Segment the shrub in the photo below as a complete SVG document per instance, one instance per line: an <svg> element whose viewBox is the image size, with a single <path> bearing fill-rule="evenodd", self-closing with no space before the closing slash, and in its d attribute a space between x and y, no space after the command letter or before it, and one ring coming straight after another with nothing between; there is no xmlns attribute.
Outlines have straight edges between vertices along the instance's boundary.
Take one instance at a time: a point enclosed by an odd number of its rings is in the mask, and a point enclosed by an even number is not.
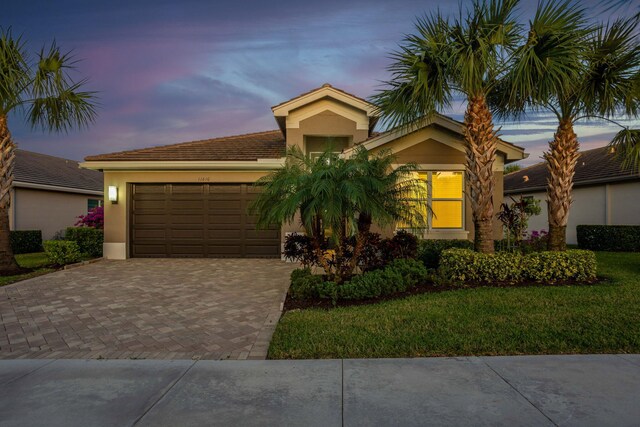
<svg viewBox="0 0 640 427"><path fill-rule="evenodd" d="M442 252L441 262L438 273L441 279L451 282L477 282L481 283L534 281L539 282L550 282L572 280L588 280L596 277L596 261L594 252L579 250L570 250L563 252L536 252L524 255L518 252L501 252L494 254L484 254L465 249L448 249Z"/></svg>
<svg viewBox="0 0 640 427"><path fill-rule="evenodd" d="M322 283L323 279L322 276L317 275L313 275L309 268L295 269L291 274L291 285L289 291L292 298L297 299L310 299L318 297L318 286Z"/></svg>
<svg viewBox="0 0 640 427"><path fill-rule="evenodd" d="M290 293L291 297L297 299L311 299L315 298L330 299L335 303L338 299L358 300L378 297L405 291L425 280L427 276L427 270L419 261L407 259L400 259L393 262L384 269L376 270L352 277L350 281L339 284L332 281L323 281L322 276L312 274L310 269L300 269L292 271Z"/></svg>
<svg viewBox="0 0 640 427"><path fill-rule="evenodd" d="M417 256L418 244L418 240L415 235L404 230L398 230L391 239L384 239L383 244L387 262L396 259L401 259L414 258Z"/></svg>
<svg viewBox="0 0 640 427"><path fill-rule="evenodd" d="M417 258L428 268L438 268L440 261L441 252L446 249L454 248L473 249L473 242L466 240L421 240L419 243Z"/></svg>
<svg viewBox="0 0 640 427"><path fill-rule="evenodd" d="M522 280L522 256L520 253L504 252L498 252L491 255L479 253L469 249L447 249L442 252L438 273L441 278L454 282L475 282L512 281L514 282Z"/></svg>
<svg viewBox="0 0 640 427"><path fill-rule="evenodd" d="M311 238L303 234L295 233L286 235L283 254L286 260L298 262L306 268L316 264L316 255L313 250Z"/></svg>
<svg viewBox="0 0 640 427"><path fill-rule="evenodd" d="M45 241L44 246L45 252L50 262L56 265L65 265L71 263L77 262L80 260L81 256L80 250L78 244L74 241L59 240L55 241Z"/></svg>
<svg viewBox="0 0 640 427"><path fill-rule="evenodd" d="M100 229L104 229L104 209L101 205L90 210L86 215L82 215L78 216L78 220L75 225L78 226L82 226Z"/></svg>
<svg viewBox="0 0 640 427"><path fill-rule="evenodd" d="M577 236L578 244L581 249L585 249L597 251L611 251L634 252L640 252L640 225L577 225Z"/></svg>
<svg viewBox="0 0 640 427"><path fill-rule="evenodd" d="M77 243L81 253L93 257L98 257L102 256L104 236L103 230L89 227L70 227L66 229L65 240L69 241L73 241Z"/></svg>
<svg viewBox="0 0 640 427"><path fill-rule="evenodd" d="M525 258L526 261L523 266L523 275L529 280L540 282L551 282L562 281L571 279L581 281L593 279L596 277L597 264L595 255L592 251L584 250L568 250L564 252L538 252L529 254Z"/></svg>
<svg viewBox="0 0 640 427"><path fill-rule="evenodd" d="M14 254L22 254L27 253L42 252L43 248L42 243L42 234L41 230L16 230L10 232L10 242L12 250Z"/></svg>

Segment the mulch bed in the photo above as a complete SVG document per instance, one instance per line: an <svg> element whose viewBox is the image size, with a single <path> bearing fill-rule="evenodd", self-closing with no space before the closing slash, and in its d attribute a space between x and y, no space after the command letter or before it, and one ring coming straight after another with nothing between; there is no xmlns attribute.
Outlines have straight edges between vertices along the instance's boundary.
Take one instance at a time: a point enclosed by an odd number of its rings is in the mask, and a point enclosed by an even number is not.
<svg viewBox="0 0 640 427"><path fill-rule="evenodd" d="M19 267L18 269L5 273L0 272L0 276L4 277L11 276L15 276L30 273L34 271L36 269L30 268L25 268Z"/></svg>
<svg viewBox="0 0 640 427"><path fill-rule="evenodd" d="M306 300L300 300L292 299L288 293L283 308L283 312L295 310L315 308L327 310L338 307L357 306L374 304L386 301L400 299L421 294L451 291L463 289L486 288L500 288L545 287L582 286L587 286L605 282L607 280L602 278L598 278L594 280L585 282L575 281L569 281L550 283L526 282L513 283L509 282L498 282L490 284L484 283L466 283L462 285L439 285L432 282L427 282L416 286L404 292L400 292L380 297L361 300L338 300L335 305L331 300L324 299Z"/></svg>

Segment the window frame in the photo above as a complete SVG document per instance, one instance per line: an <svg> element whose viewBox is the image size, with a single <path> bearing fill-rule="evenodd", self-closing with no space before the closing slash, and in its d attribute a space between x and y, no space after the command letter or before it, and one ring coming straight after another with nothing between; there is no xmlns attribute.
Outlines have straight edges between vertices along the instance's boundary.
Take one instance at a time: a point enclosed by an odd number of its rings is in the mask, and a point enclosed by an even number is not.
<svg viewBox="0 0 640 427"><path fill-rule="evenodd" d="M461 227L433 227L433 211L428 216L428 232L437 232L462 231L466 230L465 217L466 217L465 206L465 185L466 179L464 171L456 170L431 170L427 171L421 171L422 174L427 174L428 190L428 197L427 199L429 204L433 209L433 201L444 201L461 202ZM441 197L435 198L433 196L433 184L434 186L433 173L448 172L461 174L462 180L460 198L445 198Z"/></svg>

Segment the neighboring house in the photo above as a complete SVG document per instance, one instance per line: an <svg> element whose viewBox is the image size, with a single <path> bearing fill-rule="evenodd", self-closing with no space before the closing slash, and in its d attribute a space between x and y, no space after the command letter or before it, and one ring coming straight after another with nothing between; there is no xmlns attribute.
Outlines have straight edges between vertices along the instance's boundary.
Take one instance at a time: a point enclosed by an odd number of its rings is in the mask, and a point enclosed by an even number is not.
<svg viewBox="0 0 640 427"><path fill-rule="evenodd" d="M572 194L573 202L571 206L567 230L567 244L577 244L576 225L640 225L640 175L631 168L622 168L622 161L608 146L580 152L574 178L574 186ZM528 230L548 230L548 219L546 197L546 189L548 174L545 163L540 163L509 174L504 176L504 197L532 197L541 201L541 214L530 218Z"/></svg>
<svg viewBox="0 0 640 427"><path fill-rule="evenodd" d="M329 145L341 151L361 144L371 151L388 149L397 155L398 163L414 162L418 164L424 178L430 180L432 204L438 218L432 218L424 238L473 238L470 202L465 197L465 148L462 124L440 114L411 132L394 130L379 134L372 132L378 120L375 107L365 100L326 84L321 87L273 107L272 111L279 128L275 130L87 157L83 167L104 171L105 192L110 189L117 197L117 203L105 202L105 236L104 253L107 258L122 259L129 257L280 257L283 240L287 233L301 230L298 223L289 224L280 229L256 230L255 219L246 211L257 190L252 184L259 178L282 166L286 148L294 145L311 154L321 152ZM496 183L494 201L497 207L502 202L502 172L504 164L523 159L525 154L522 148L500 141L495 169ZM497 238L502 234L497 220L495 230Z"/></svg>
<svg viewBox="0 0 640 427"><path fill-rule="evenodd" d="M76 161L61 158L18 149L16 153L13 188L11 193L10 226L12 230L41 230L44 239L50 239L58 232L76 224L78 216L86 214L88 210L102 204L103 196L103 174L96 171L81 169Z"/></svg>

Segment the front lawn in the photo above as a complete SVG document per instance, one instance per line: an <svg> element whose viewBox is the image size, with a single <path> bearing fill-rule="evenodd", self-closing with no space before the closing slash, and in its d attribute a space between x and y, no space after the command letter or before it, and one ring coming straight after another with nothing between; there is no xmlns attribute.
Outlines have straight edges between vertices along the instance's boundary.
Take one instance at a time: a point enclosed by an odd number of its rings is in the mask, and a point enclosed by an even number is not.
<svg viewBox="0 0 640 427"><path fill-rule="evenodd" d="M373 305L336 308L331 310L313 309L286 312L277 327L269 351L270 359L403 357L566 353L640 353L640 253L622 253L598 252L598 274L606 280L595 285L543 287L487 288L465 289L420 295Z"/></svg>
<svg viewBox="0 0 640 427"><path fill-rule="evenodd" d="M2 286L19 281L42 275L55 270L48 267L50 263L44 252L39 252L37 253L32 253L16 255L16 260L20 267L25 268L33 269L32 271L18 275L8 276L0 276L0 286Z"/></svg>

